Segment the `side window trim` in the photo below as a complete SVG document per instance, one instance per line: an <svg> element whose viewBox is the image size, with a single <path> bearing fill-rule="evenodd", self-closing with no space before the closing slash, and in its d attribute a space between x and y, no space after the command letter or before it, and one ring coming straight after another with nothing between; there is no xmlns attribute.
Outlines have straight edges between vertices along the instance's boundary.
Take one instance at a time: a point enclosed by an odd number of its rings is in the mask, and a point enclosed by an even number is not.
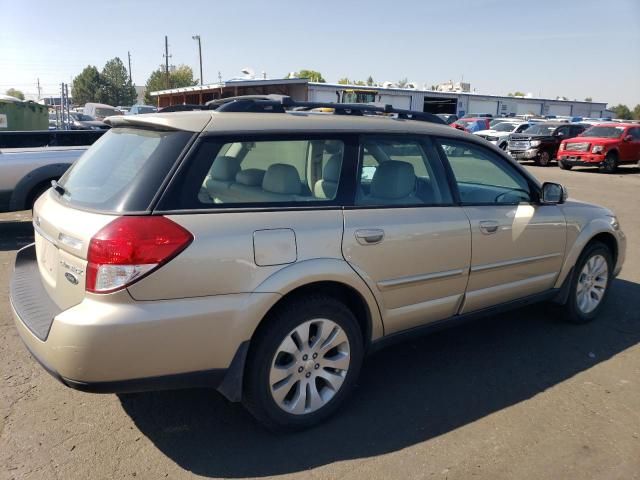
<svg viewBox="0 0 640 480"><path fill-rule="evenodd" d="M530 189L531 196L530 203L535 204L540 203L540 188L528 176L523 174L517 166L513 165L511 160L504 158L484 145L458 138L439 136L433 136L433 143L438 152L445 167L449 182L452 194L457 205L462 206L482 206L509 205L509 203L477 202L464 202L461 198L457 180L447 155L442 146L442 142L452 141L465 143L485 152L489 155L492 155L515 174L519 176L526 182Z"/></svg>

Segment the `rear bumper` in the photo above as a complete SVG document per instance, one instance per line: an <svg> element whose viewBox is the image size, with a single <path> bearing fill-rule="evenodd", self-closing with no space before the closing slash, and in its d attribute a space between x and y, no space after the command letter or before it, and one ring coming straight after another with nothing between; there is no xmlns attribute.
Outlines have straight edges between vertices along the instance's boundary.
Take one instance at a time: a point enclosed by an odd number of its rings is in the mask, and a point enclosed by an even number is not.
<svg viewBox="0 0 640 480"><path fill-rule="evenodd" d="M558 160L563 162L563 164L573 166L587 166L596 167L601 165L605 159L605 155L585 153L584 154L571 152L567 153L563 153L558 155Z"/></svg>
<svg viewBox="0 0 640 480"><path fill-rule="evenodd" d="M239 399L242 373L249 339L261 317L253 318L254 314L276 294L236 294L196 298L142 302L133 300L126 291L101 296L87 294L82 302L66 310L60 310L46 294L39 279L35 249L32 244L18 252L10 295L10 302L16 328L27 348L49 373L66 385L83 391L111 393L191 387L217 388L233 401ZM26 275L26 271L34 272L35 281L19 283ZM47 318L46 333L33 326L44 322ZM14 282L18 282L22 288L14 288ZM32 308L23 307L29 301Z"/></svg>

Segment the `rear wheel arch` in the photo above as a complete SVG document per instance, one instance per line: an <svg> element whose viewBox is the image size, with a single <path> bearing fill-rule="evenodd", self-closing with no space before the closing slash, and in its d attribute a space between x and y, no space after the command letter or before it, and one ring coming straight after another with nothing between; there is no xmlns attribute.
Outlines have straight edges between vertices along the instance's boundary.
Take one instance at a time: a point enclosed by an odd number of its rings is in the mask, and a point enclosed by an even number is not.
<svg viewBox="0 0 640 480"><path fill-rule="evenodd" d="M33 197L38 191L53 180L59 179L69 167L69 164L53 164L43 166L32 171L23 177L16 185L13 191L10 202L10 210L15 211L29 209L32 207Z"/></svg>
<svg viewBox="0 0 640 480"><path fill-rule="evenodd" d="M337 281L332 280L330 281L321 281L305 284L294 288L285 294L268 310L259 323L252 336L252 340L260 335L261 331L269 327L270 320L274 313L293 301L306 296L316 295L328 296L334 298L342 303L351 311L358 322L362 335L363 344L366 350L372 339L373 323L373 317L369 305L361 293L351 286Z"/></svg>

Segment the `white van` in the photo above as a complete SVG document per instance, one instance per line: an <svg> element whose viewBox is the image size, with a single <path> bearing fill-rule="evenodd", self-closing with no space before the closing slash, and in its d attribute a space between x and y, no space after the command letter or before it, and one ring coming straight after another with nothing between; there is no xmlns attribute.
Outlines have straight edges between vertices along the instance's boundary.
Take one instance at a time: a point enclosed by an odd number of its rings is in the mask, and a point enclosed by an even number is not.
<svg viewBox="0 0 640 480"><path fill-rule="evenodd" d="M116 110L115 107L109 105L97 103L86 103L83 112L85 115L89 115L93 117L97 120L103 120L107 117L115 115L122 115L122 113Z"/></svg>

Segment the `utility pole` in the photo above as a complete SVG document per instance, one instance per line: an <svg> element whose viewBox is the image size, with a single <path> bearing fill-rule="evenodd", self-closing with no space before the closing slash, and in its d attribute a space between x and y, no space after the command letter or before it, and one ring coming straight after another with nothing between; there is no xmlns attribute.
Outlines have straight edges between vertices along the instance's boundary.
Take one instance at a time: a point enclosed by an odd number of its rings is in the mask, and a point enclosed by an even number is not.
<svg viewBox="0 0 640 480"><path fill-rule="evenodd" d="M193 40L197 40L198 44L199 56L200 78L200 84L202 87L203 83L203 79L202 60L201 39L200 35L195 35L191 37Z"/></svg>
<svg viewBox="0 0 640 480"><path fill-rule="evenodd" d="M131 66L131 55L129 50L128 52L128 61L129 79L129 83L132 84Z"/></svg>
<svg viewBox="0 0 640 480"><path fill-rule="evenodd" d="M39 78L37 80L38 99L38 101L40 100L41 96L41 88Z"/></svg>
<svg viewBox="0 0 640 480"><path fill-rule="evenodd" d="M169 73L169 59L170 57L168 47L168 38L169 37L165 36L165 55L164 53L165 61L165 70L166 84L166 88L168 89L170 88Z"/></svg>

